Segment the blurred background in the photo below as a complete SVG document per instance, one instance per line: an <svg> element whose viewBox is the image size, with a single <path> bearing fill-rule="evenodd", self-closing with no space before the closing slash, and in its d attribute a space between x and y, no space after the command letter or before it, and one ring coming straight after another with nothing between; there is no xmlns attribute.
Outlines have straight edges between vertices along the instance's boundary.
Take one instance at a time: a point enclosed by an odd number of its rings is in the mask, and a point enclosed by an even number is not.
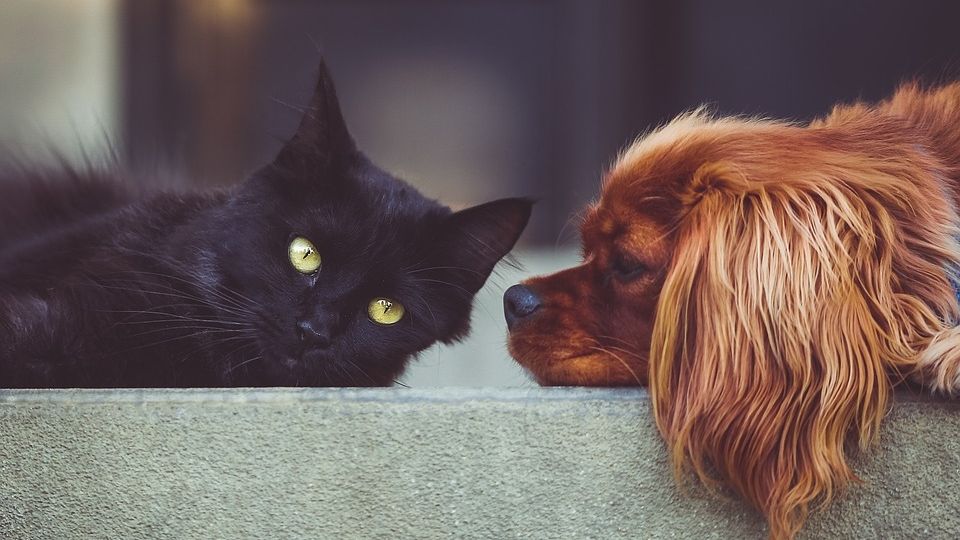
<svg viewBox="0 0 960 540"><path fill-rule="evenodd" d="M381 166L410 181L426 194L456 207L510 195L530 195L540 200L516 254L524 269L501 268L478 298L473 334L464 344L427 350L403 380L410 386L523 386L533 384L507 357L500 294L523 276L559 269L577 261L576 211L596 195L600 174L625 144L643 132L700 103L712 103L720 112L758 114L802 120L824 113L833 102L881 98L904 79L951 80L960 76L960 4L957 0L764 2L692 0L654 1L630 0L319 0L4 0L0 24L0 147L41 160L54 148L74 159L103 155L112 145L130 168L147 178L170 171L200 187L232 184L272 157L285 137L292 133L310 93L321 52L331 66L347 121L361 148Z"/></svg>

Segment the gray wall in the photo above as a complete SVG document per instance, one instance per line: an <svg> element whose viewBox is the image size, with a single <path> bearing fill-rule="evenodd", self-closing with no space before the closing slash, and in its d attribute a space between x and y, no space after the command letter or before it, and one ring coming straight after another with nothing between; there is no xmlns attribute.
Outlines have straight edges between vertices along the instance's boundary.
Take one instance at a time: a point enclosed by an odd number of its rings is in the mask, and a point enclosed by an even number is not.
<svg viewBox="0 0 960 540"><path fill-rule="evenodd" d="M765 531L761 518L735 500L716 498L691 485L685 495L675 487L644 391L565 389L494 390L377 390L85 391L0 391L0 538L191 538L761 538ZM881 444L854 466L864 480L826 512L811 519L802 538L956 539L960 531L960 402L929 401L901 395L884 424Z"/></svg>

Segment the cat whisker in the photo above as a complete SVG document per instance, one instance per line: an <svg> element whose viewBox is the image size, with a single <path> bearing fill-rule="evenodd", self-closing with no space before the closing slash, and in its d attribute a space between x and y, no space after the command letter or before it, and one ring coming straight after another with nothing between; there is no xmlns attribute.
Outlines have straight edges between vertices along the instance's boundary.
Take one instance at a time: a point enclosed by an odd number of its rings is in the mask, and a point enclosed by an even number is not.
<svg viewBox="0 0 960 540"><path fill-rule="evenodd" d="M179 363L184 363L191 358L200 353L206 354L216 347L232 341L242 341L246 340L246 342L226 355L218 355L217 360L228 358L234 354L248 347L256 347L256 342L244 336L233 336L233 337L214 339L207 342L202 342L194 348L191 352L180 359Z"/></svg>
<svg viewBox="0 0 960 540"><path fill-rule="evenodd" d="M128 348L119 352L127 353L133 351L154 347L179 340L208 336L212 333L210 330L203 329L190 333L180 335L154 342L150 342L133 347ZM230 341L240 339L251 339L249 335L245 334L244 335L232 336L217 340L217 345Z"/></svg>
<svg viewBox="0 0 960 540"><path fill-rule="evenodd" d="M156 324L177 325L177 327L185 325L189 326L194 325L228 331L244 331L256 329L254 326L242 323L232 323L227 321L198 319L176 318L157 318L153 319L139 320L134 321L130 320L118 322L114 326L138 326Z"/></svg>
<svg viewBox="0 0 960 540"><path fill-rule="evenodd" d="M242 343L240 346L235 348L228 353L222 356L223 359L228 359L247 348L255 345L255 343L246 342L248 343ZM217 345L222 345L228 342L232 341L236 341L236 338L227 338L217 342ZM226 373L240 366L235 366L228 371L224 373ZM244 363L249 363L247 362L241 362Z"/></svg>
<svg viewBox="0 0 960 540"><path fill-rule="evenodd" d="M224 373L230 373L252 362L262 359L263 357L262 355L258 355L243 361L228 368Z"/></svg>
<svg viewBox="0 0 960 540"><path fill-rule="evenodd" d="M163 323L195 323L217 325L223 327L254 328L253 324L248 321L228 316L217 318L209 318L208 314L198 315L179 313L157 309L147 310L95 310L101 313L128 314L123 320L115 322L113 326L137 325ZM157 306L160 308L169 306Z"/></svg>
<svg viewBox="0 0 960 540"><path fill-rule="evenodd" d="M268 98L275 103L288 108L292 110L301 114L304 114L308 112L308 109L294 105L288 102L282 100L275 97Z"/></svg>
<svg viewBox="0 0 960 540"><path fill-rule="evenodd" d="M191 300L199 303L202 305L238 315L248 315L253 313L248 310L240 311L237 309L214 303L206 299L195 297L177 292L178 293L164 292L166 291L144 289L142 286L137 288L111 286L100 283L99 286L109 290L117 290L127 292L133 292L142 294L177 298L185 300Z"/></svg>
<svg viewBox="0 0 960 540"><path fill-rule="evenodd" d="M416 297L416 301L411 303L408 307L411 308L411 312L416 313L421 308L428 313L429 313L433 322L433 328L434 332L439 332L439 323L434 312L429 303L422 295Z"/></svg>
<svg viewBox="0 0 960 540"><path fill-rule="evenodd" d="M411 275L423 272L435 270L453 270L469 272L478 276L483 276L484 274L482 272L472 269L464 267L454 266L435 266L433 267L421 268L416 270L405 272L406 274Z"/></svg>
<svg viewBox="0 0 960 540"><path fill-rule="evenodd" d="M375 380L358 365L347 358L341 359L356 369L368 379L372 383L376 386L377 384L376 380ZM346 372L346 370L345 373L350 374Z"/></svg>
<svg viewBox="0 0 960 540"><path fill-rule="evenodd" d="M146 321L128 321L117 324L135 324L147 322L158 322L164 320L173 320L190 321L204 323L212 323L236 326L250 326L249 324L241 321L235 321L220 319L206 319L193 317L166 312L150 310L97 310L98 312L109 313L123 313L139 315L155 315L168 317L170 319L165 319Z"/></svg>
<svg viewBox="0 0 960 540"><path fill-rule="evenodd" d="M194 278L194 280L186 280L179 276L173 274L154 272L143 270L127 270L120 273L127 273L137 275L152 275L152 276L175 280L206 291L211 294L217 295L226 300L231 300L204 282L202 275L195 270L185 266L182 262L157 253L150 253L130 248L124 248L123 252L140 256L163 263L172 268ZM234 290L219 284L224 289L246 301L254 304L256 303ZM243 307L241 303L237 303L237 307Z"/></svg>
<svg viewBox="0 0 960 540"><path fill-rule="evenodd" d="M204 322L188 321L176 319L156 319L147 321L133 321L116 323L115 326L137 327L140 326L161 325L158 331L194 328L216 330L224 332L236 332L241 333L254 331L255 327L244 327L236 328L217 326L215 322Z"/></svg>
<svg viewBox="0 0 960 540"><path fill-rule="evenodd" d="M473 295L472 292L457 284L449 282L442 280L423 278L414 278L414 282L435 283L444 285L452 287L457 289L464 293L468 297Z"/></svg>
<svg viewBox="0 0 960 540"><path fill-rule="evenodd" d="M410 265L401 268L397 271L401 273L406 273L408 270L419 267L423 262L427 260L427 256L422 257L416 262Z"/></svg>
<svg viewBox="0 0 960 540"><path fill-rule="evenodd" d="M253 330L243 329L227 329L210 326L202 326L191 325L187 326L168 326L131 334L130 337L136 337L165 332L184 331L191 330L202 331L207 334L251 334Z"/></svg>
<svg viewBox="0 0 960 540"><path fill-rule="evenodd" d="M256 305L257 303L238 292L230 288L220 284L221 291L207 285L198 279L193 281L171 274L167 274L140 270L130 270L122 273L141 275L148 275L176 281L189 285L215 296L224 301L228 302L237 309L245 309L250 305ZM196 272L186 269L180 269L186 274L196 278L200 277ZM245 303L238 301L242 299ZM227 293L234 296L232 297L225 293Z"/></svg>

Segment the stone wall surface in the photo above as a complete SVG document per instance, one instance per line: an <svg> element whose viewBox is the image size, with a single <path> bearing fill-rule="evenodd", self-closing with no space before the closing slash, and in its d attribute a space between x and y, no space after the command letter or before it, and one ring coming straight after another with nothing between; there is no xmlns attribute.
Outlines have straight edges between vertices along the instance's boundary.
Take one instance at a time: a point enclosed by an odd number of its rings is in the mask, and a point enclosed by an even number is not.
<svg viewBox="0 0 960 540"><path fill-rule="evenodd" d="M737 501L709 494L694 484L681 491L674 481L643 390L553 389L293 389L58 391L0 391L0 538L264 538L734 538L763 538L766 532L761 517ZM824 512L813 515L802 538L960 538L960 403L900 395L884 425L880 445L855 463L863 482Z"/></svg>

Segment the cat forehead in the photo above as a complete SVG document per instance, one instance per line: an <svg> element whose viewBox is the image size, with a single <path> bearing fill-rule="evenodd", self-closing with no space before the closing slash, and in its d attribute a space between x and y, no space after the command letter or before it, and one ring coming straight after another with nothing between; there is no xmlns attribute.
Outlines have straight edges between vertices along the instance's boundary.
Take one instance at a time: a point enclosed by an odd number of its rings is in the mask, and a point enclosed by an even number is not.
<svg viewBox="0 0 960 540"><path fill-rule="evenodd" d="M389 173L373 164L368 160L363 160L349 172L353 175L357 186L371 196L375 203L382 207L385 213L397 212L402 213L427 209L445 208L440 203L426 197L408 182Z"/></svg>
<svg viewBox="0 0 960 540"><path fill-rule="evenodd" d="M451 213L448 209L438 204L433 204L415 192L397 190L391 193L341 194L334 196L318 197L312 200L305 200L295 212L300 218L319 223L331 228L344 228L361 233L396 233L425 226L432 226Z"/></svg>
<svg viewBox="0 0 960 540"><path fill-rule="evenodd" d="M420 252L429 246L449 212L432 208L405 204L401 201L385 198L380 200L340 200L330 199L301 207L298 211L284 217L291 234L305 234L315 240L332 244L347 252L362 253L372 256L395 258L403 254Z"/></svg>

